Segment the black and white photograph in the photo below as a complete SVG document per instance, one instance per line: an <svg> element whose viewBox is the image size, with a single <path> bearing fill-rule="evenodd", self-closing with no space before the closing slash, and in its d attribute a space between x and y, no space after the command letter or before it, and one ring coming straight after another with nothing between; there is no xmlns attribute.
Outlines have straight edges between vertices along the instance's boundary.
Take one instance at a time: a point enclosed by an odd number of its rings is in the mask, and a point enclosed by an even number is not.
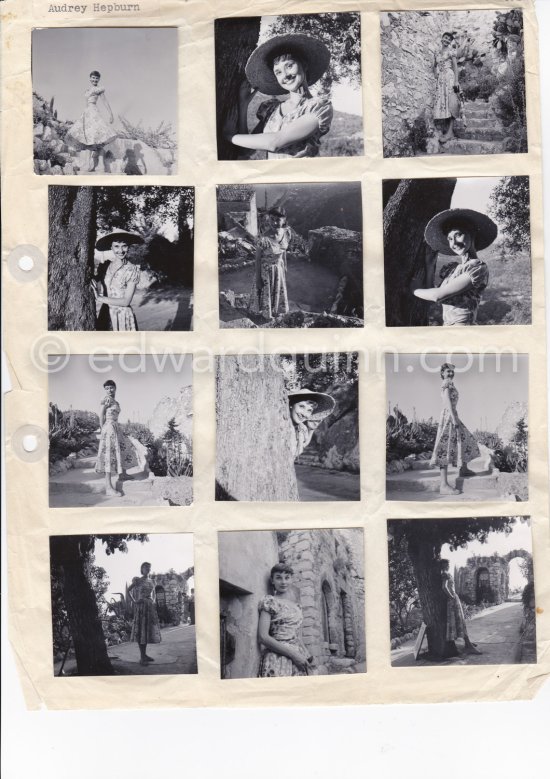
<svg viewBox="0 0 550 779"><path fill-rule="evenodd" d="M194 188L180 186L110 187L66 186L49 186L48 295L48 330L56 331L188 331L193 329L194 232Z"/></svg>
<svg viewBox="0 0 550 779"><path fill-rule="evenodd" d="M176 28L162 27L118 27L81 27L32 29L33 142L34 172L39 175L171 175L177 173L178 76L178 37Z"/></svg>
<svg viewBox="0 0 550 779"><path fill-rule="evenodd" d="M215 20L216 97L218 160L305 158L360 155L364 154L361 73L361 40L360 13L354 12L223 18Z"/></svg>
<svg viewBox="0 0 550 779"><path fill-rule="evenodd" d="M508 10L453 10L381 12L382 94L383 157L408 157L432 155L477 155L526 153L528 149L526 111L523 11L515 8Z"/></svg>
<svg viewBox="0 0 550 779"><path fill-rule="evenodd" d="M220 605L220 631L221 679L311 676L364 673L366 668L364 541L361 527L318 530L252 531L218 532Z"/></svg>
<svg viewBox="0 0 550 779"><path fill-rule="evenodd" d="M532 323L532 281L530 203L530 182L527 176L473 177L383 180L383 208L385 300L385 318L387 327L435 326L527 325Z"/></svg>
<svg viewBox="0 0 550 779"><path fill-rule="evenodd" d="M529 356L508 351L500 354L386 354L387 417L386 422L386 499L404 501L528 501L528 376Z"/></svg>
<svg viewBox="0 0 550 779"><path fill-rule="evenodd" d="M457 666L532 664L537 663L535 597L530 516L493 516L484 518L410 519L388 519L388 541L391 666L396 667Z"/></svg>
<svg viewBox="0 0 550 779"><path fill-rule="evenodd" d="M216 357L216 501L360 501L359 412L358 353L333 353L259 355L255 354L224 355Z"/></svg>
<svg viewBox="0 0 550 779"><path fill-rule="evenodd" d="M48 355L49 424L49 506L55 508L77 507L184 506L192 503L193 453L192 446L193 407L192 398L192 356L184 354L102 354L93 355Z"/></svg>
<svg viewBox="0 0 550 779"><path fill-rule="evenodd" d="M272 328L360 327L364 326L362 222L361 182L344 183L220 185L217 189L220 310L220 327L243 328L265 327Z"/></svg>
<svg viewBox="0 0 550 779"><path fill-rule="evenodd" d="M193 674L198 673L196 652L193 536L189 533L157 534L128 533L107 535L59 535L50 537L50 564L53 658L53 669L55 677L130 675Z"/></svg>

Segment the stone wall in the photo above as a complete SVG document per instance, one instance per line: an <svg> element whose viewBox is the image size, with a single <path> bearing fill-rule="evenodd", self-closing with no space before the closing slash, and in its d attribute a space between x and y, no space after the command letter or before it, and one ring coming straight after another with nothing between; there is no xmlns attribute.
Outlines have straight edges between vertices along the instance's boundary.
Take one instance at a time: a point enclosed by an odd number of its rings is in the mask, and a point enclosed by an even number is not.
<svg viewBox="0 0 550 779"><path fill-rule="evenodd" d="M461 599L468 603L477 604L483 601L496 604L500 604L507 600L509 593L509 579L508 562L503 558L497 555L486 557L473 557L468 560L466 565L457 570L455 577L456 590Z"/></svg>
<svg viewBox="0 0 550 779"><path fill-rule="evenodd" d="M304 617L302 634L304 643L313 657L318 674L353 672L361 669L361 665L365 660L363 535L360 529L292 531L286 533L279 533L280 557L292 566L294 571L294 582L297 587Z"/></svg>

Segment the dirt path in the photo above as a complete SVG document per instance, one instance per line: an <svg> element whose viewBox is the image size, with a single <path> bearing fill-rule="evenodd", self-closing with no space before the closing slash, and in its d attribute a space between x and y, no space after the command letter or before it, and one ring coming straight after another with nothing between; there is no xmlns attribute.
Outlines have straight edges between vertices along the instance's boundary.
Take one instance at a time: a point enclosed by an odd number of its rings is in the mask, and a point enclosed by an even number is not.
<svg viewBox="0 0 550 779"><path fill-rule="evenodd" d="M192 290L176 285L160 285L148 290L137 290L132 301L132 307L136 316L139 331L187 331L192 329L193 308L192 303Z"/></svg>
<svg viewBox="0 0 550 779"><path fill-rule="evenodd" d="M478 614L467 622L467 629L470 637L482 654L478 655L465 654L436 663L427 659L422 659L422 653L416 662L413 655L414 641L409 642L396 650L392 651L392 666L407 667L433 665L493 665L521 663L521 636L519 632L523 617L523 608L521 602L507 602L497 606L489 608ZM462 642L458 642L460 651L462 651Z"/></svg>
<svg viewBox="0 0 550 779"><path fill-rule="evenodd" d="M359 474L332 470L305 465L295 465L299 491L300 501L353 501L360 500L360 479Z"/></svg>

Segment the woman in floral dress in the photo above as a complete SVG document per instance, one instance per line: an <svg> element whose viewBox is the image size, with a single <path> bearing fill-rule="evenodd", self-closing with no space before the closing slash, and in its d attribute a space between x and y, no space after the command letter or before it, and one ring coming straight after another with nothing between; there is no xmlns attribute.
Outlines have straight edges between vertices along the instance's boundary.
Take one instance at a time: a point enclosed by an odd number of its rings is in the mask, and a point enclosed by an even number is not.
<svg viewBox="0 0 550 779"><path fill-rule="evenodd" d="M138 643L140 652L140 665L147 665L155 660L146 654L147 643L161 643L161 636L155 596L155 586L150 574L152 565L148 562L144 562L140 567L141 577L134 577L132 583L128 589L128 595L133 602L134 610L133 622L130 640Z"/></svg>
<svg viewBox="0 0 550 779"><path fill-rule="evenodd" d="M132 478L125 472L129 468L138 466L138 462L134 446L130 440L121 429L118 420L121 410L120 405L116 399L116 385L114 381L108 380L103 384L106 394L101 403L100 418L100 437L95 469L96 473L105 473L105 491L107 496L120 497L121 493L117 491L112 481L113 477L118 477L123 480Z"/></svg>
<svg viewBox="0 0 550 779"><path fill-rule="evenodd" d="M446 641L454 641L458 638L462 638L465 646L465 652L469 654L482 654L471 641L468 635L464 613L461 601L455 589L453 577L449 573L449 559L440 559L440 565L442 584L442 588L447 598L446 623Z"/></svg>
<svg viewBox="0 0 550 779"><path fill-rule="evenodd" d="M459 82L456 50L453 33L447 32L442 36L440 49L434 53L433 70L436 81L436 88L433 112L434 121L439 130L438 137L440 143L444 144L454 137L454 120L460 116Z"/></svg>
<svg viewBox="0 0 550 779"><path fill-rule="evenodd" d="M430 463L431 467L440 467L440 494L459 494L459 490L451 486L448 481L448 465L459 466L459 477L475 476L476 474L467 467L468 462L480 456L480 451L476 440L458 416L457 409L459 394L453 382L455 365L444 363L440 369L442 381L441 392L443 403L433 452Z"/></svg>
<svg viewBox="0 0 550 779"><path fill-rule="evenodd" d="M308 88L321 78L329 66L330 53L326 45L318 38L302 34L292 33L273 37L255 49L245 67L246 80L241 86L236 114L226 128L226 134L231 143L249 151L264 151L268 159L298 158L318 156L322 137L329 131L333 116L332 103L324 97L314 97ZM258 123L251 133L248 129L247 116L250 101L257 91L266 95L288 95L282 102L276 96L260 104L257 113Z"/></svg>
<svg viewBox="0 0 550 779"><path fill-rule="evenodd" d="M101 306L108 305L112 331L137 331L137 322L131 304L140 276L139 268L132 263L128 262L127 257L130 245L143 243L143 239L137 234L119 230L103 236L96 242L96 249L100 251L111 251L115 259L110 262L104 275L102 285L94 282L93 287L97 303Z"/></svg>
<svg viewBox="0 0 550 779"><path fill-rule="evenodd" d="M313 660L309 654L300 636L303 617L301 606L294 600L292 593L292 584L293 570L288 564L278 563L271 569L270 580L274 594L265 596L259 604L258 642L263 648L258 677L278 677L307 675Z"/></svg>
<svg viewBox="0 0 550 779"><path fill-rule="evenodd" d="M286 213L281 209L271 209L267 217L267 226L258 240L256 252L255 269L255 276L251 296L250 308L251 312L260 314L267 320L271 320L280 315L288 313L289 307L286 277L287 263L287 251L290 241L291 233L286 221Z"/></svg>
<svg viewBox="0 0 550 779"><path fill-rule="evenodd" d="M442 304L443 322L444 326L475 325L482 296L489 282L489 270L486 262L478 257L477 252L491 246L498 234L498 227L486 214L470 209L456 208L440 212L431 219L425 230L425 240L429 247L426 256L426 265L413 279L411 288L415 296L424 300ZM457 256L459 261L448 264L441 269L442 281L438 287L433 286L438 254ZM419 285L422 279L427 286Z"/></svg>
<svg viewBox="0 0 550 779"><path fill-rule="evenodd" d="M105 95L105 89L98 86L101 77L99 71L92 71L89 76L91 85L85 92L86 108L82 115L67 131L68 140L73 141L90 152L89 172L94 172L99 161L100 154L104 146L116 139L117 135L112 126L114 121L113 113ZM100 100L109 113L109 126L103 118L97 105ZM105 169L105 159L103 165Z"/></svg>

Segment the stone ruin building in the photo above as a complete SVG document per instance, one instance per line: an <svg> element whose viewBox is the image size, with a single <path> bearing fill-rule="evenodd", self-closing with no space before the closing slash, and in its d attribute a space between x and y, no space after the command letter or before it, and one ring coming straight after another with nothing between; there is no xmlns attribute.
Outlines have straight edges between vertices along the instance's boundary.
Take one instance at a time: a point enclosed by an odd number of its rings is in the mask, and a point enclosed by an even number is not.
<svg viewBox="0 0 550 779"><path fill-rule="evenodd" d="M186 571L179 574L174 571L158 574L152 572L151 577L155 583L156 605L161 625L178 625L189 622L194 625L194 590L189 588L188 580L194 576L194 568L190 568ZM127 584L125 594L126 617L130 620L133 616L133 604L128 595L129 584Z"/></svg>
<svg viewBox="0 0 550 779"><path fill-rule="evenodd" d="M258 231L258 215L256 189L252 186L244 185L219 185L217 191L218 227L218 232L231 232L237 228L237 235L244 231L252 236L256 236ZM242 230L238 230L239 226Z"/></svg>
<svg viewBox="0 0 550 779"><path fill-rule="evenodd" d="M261 653L257 640L258 604L269 591L269 571L279 561L290 564L294 571L295 597L302 607L304 617L302 637L308 652L313 656L317 675L360 672L365 670L365 644L363 534L359 529L231 533L220 533L220 641L222 678L248 678L257 676Z"/></svg>
<svg viewBox="0 0 550 779"><path fill-rule="evenodd" d="M455 588L459 596L465 603L478 605L484 602L498 605L508 600L510 594L509 581L509 564L511 560L520 557L528 561L529 567L528 580L533 581L532 562L532 557L527 551L519 549L511 552L504 556L496 555L479 557L475 556L469 558L465 566L458 568L455 572Z"/></svg>

